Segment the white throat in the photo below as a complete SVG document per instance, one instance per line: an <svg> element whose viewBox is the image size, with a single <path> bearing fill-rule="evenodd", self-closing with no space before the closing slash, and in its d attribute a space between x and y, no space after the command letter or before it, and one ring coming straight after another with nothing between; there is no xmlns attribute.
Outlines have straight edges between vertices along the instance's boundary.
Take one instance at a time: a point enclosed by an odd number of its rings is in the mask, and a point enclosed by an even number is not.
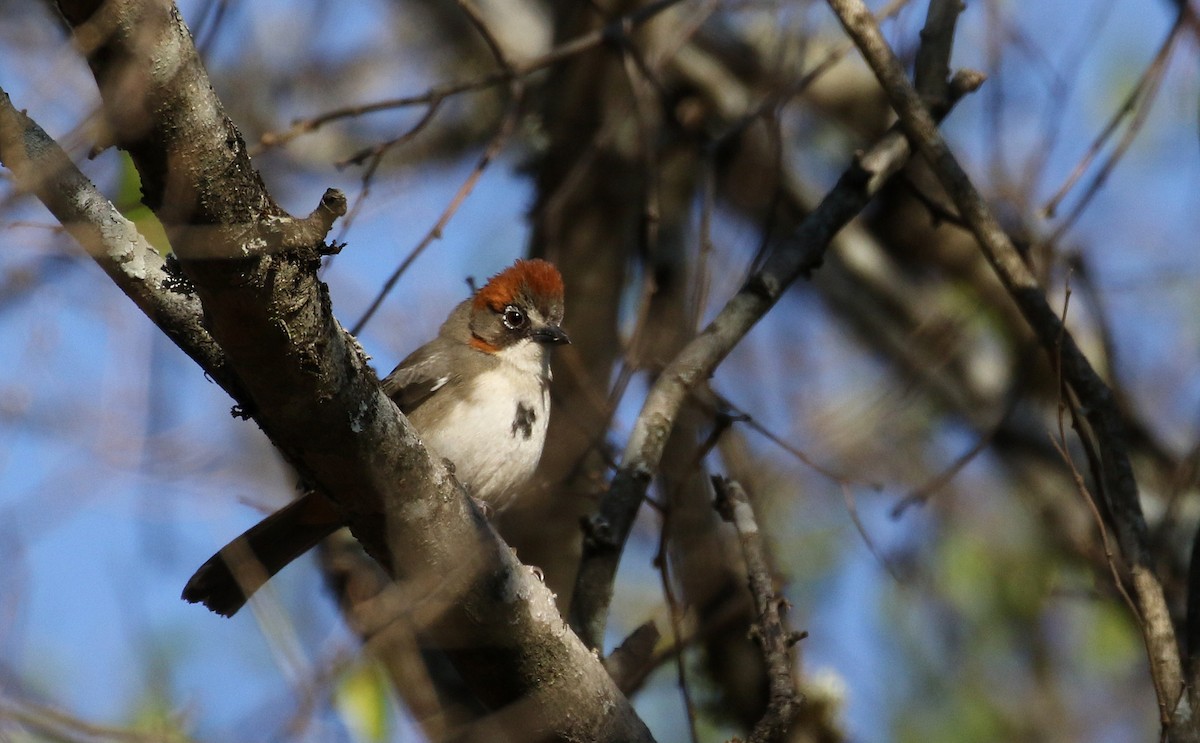
<svg viewBox="0 0 1200 743"><path fill-rule="evenodd" d="M524 375L535 376L542 380L547 381L551 378L549 355L545 346L530 339L523 339L496 352L494 356L503 363L513 368L519 374Z"/></svg>

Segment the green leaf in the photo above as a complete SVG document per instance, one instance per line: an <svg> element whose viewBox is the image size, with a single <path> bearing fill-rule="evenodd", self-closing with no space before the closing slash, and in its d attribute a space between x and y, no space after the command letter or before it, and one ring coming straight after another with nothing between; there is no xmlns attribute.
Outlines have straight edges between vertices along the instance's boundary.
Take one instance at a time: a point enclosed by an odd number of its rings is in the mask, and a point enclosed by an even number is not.
<svg viewBox="0 0 1200 743"><path fill-rule="evenodd" d="M390 686L388 680L374 663L362 662L350 668L341 678L334 695L334 705L355 739L374 743L387 740L389 731L389 712Z"/></svg>

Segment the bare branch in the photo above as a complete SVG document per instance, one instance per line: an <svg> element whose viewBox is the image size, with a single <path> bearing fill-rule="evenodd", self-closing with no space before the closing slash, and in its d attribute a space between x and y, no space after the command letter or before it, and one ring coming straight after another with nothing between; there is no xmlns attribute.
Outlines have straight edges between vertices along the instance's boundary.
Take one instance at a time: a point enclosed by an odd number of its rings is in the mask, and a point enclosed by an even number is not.
<svg viewBox="0 0 1200 743"><path fill-rule="evenodd" d="M1146 644L1164 718L1194 725L1186 705L1179 649L1161 584L1153 569L1153 561L1133 470L1125 447L1124 434L1113 396L1049 304L1041 287L938 131L936 121L924 105L864 4L859 0L830 0L831 6L877 76L906 131L957 206L996 273L1048 354L1060 353L1063 378L1079 398L1097 438L1103 470L1101 492L1111 511L1122 553L1131 564L1135 596L1144 622Z"/></svg>
<svg viewBox="0 0 1200 743"><path fill-rule="evenodd" d="M594 30L562 44L536 58L517 62L506 61L501 65L502 69L468 80L431 87L424 93L335 109L311 118L297 121L285 132L264 134L259 142L263 148L278 146L334 121L361 116L366 114L418 105L436 107L449 97L523 78L615 39L622 38L634 29L685 0L658 0L626 16L615 19L604 27ZM476 29L486 29L471 4L459 2ZM500 47L485 31L481 31L486 43L499 60L504 59Z"/></svg>
<svg viewBox="0 0 1200 743"><path fill-rule="evenodd" d="M490 142L474 167L433 225L384 282L371 303L351 329L352 334L358 334L371 319L402 276L415 261L435 240L440 239L445 228L473 190L485 170L504 147L516 126L520 107L520 100L516 99L511 102L500 128Z"/></svg>
<svg viewBox="0 0 1200 743"><path fill-rule="evenodd" d="M648 621L637 627L617 648L604 659L605 666L609 673L620 688L627 693L633 689L636 683L646 675L654 662L654 649L661 636L654 622Z"/></svg>
<svg viewBox="0 0 1200 743"><path fill-rule="evenodd" d="M787 629L782 621L781 610L788 604L776 591L766 555L764 543L750 499L739 483L716 475L712 480L717 496L715 506L723 518L734 526L737 531L747 569L749 587L754 600L758 618L751 630L764 653L770 690L768 708L751 733L749 743L767 743L784 740L804 698L797 691L792 675L791 649L800 636Z"/></svg>
<svg viewBox="0 0 1200 743"><path fill-rule="evenodd" d="M690 390L708 378L730 351L776 302L790 283L818 268L829 241L907 161L911 151L901 131L895 127L859 157L794 233L781 241L756 272L696 339L689 343L664 370L647 397L627 444L621 466L602 502L599 513L587 523L583 558L577 581L571 622L586 643L597 648L603 635L618 560L648 486L658 468L664 446L678 411ZM983 79L975 73L957 74L951 86L951 98L940 113L947 113L954 100L977 88Z"/></svg>
<svg viewBox="0 0 1200 743"><path fill-rule="evenodd" d="M754 122L776 114L786 104L799 96L843 59L854 48L853 43L847 40L834 45L823 55L822 59L806 71L799 79L780 89L772 91L749 111L738 116L728 130L721 135L721 139L731 139ZM880 9L876 17L881 21L894 17L909 4L910 0L891 0L886 6ZM948 80L948 73L943 77L943 81ZM714 100L720 100L720 96L714 96ZM727 114L734 115L730 110Z"/></svg>
<svg viewBox="0 0 1200 743"><path fill-rule="evenodd" d="M914 78L916 87L927 99L935 104L949 96L950 62L957 18L964 8L961 0L931 0L927 14L926 22L920 34L921 42L916 56Z"/></svg>
<svg viewBox="0 0 1200 743"><path fill-rule="evenodd" d="M1084 174L1126 117L1133 115L1132 119L1124 135L1113 153L1103 164L1077 205L1057 230L1052 242L1073 223L1083 207L1087 204L1127 149L1147 117L1165 72L1170 53L1184 26L1185 11L1180 13L1151 62L1105 126L1089 146L1080 160L1064 182L1046 202L1040 211L1048 218L1054 218L1059 206Z"/></svg>
<svg viewBox="0 0 1200 743"><path fill-rule="evenodd" d="M47 705L27 700L13 699L7 696L0 703L0 719L16 723L18 737L24 734L31 734L39 738L74 743L94 743L98 741L109 741L113 743L163 743L168 740L180 743L193 739L177 732L144 731L128 728L100 725L83 720ZM182 727L182 720L173 720L172 725L177 728Z"/></svg>

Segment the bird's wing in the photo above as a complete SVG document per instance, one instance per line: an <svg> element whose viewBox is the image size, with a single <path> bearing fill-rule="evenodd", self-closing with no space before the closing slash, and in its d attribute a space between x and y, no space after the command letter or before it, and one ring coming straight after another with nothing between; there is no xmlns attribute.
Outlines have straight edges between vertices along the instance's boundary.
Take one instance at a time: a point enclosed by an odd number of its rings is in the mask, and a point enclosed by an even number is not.
<svg viewBox="0 0 1200 743"><path fill-rule="evenodd" d="M443 353L423 353L419 350L400 363L382 382L383 391L397 404L403 414L409 415L432 396L436 391L452 381L453 375Z"/></svg>

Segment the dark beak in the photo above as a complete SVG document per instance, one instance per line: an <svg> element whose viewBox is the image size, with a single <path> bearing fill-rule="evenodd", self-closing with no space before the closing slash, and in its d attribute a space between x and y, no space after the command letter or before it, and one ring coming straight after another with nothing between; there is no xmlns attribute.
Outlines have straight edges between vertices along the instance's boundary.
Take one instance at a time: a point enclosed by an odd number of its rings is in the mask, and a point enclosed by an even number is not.
<svg viewBox="0 0 1200 743"><path fill-rule="evenodd" d="M549 325L533 330L530 337L537 343L548 345L555 345L570 344L570 340L564 331L558 325Z"/></svg>

